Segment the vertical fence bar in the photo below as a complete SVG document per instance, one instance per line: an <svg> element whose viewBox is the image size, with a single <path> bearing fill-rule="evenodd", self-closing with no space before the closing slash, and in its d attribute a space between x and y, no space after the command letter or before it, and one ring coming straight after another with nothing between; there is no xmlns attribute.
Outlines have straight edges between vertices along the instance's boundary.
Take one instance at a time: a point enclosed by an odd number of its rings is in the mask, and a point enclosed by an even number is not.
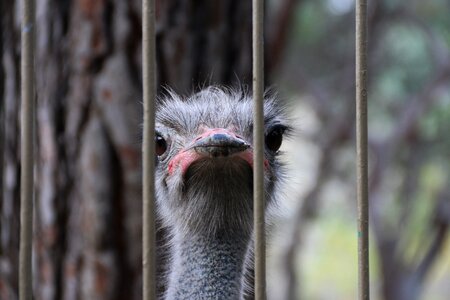
<svg viewBox="0 0 450 300"><path fill-rule="evenodd" d="M35 75L34 57L35 31L35 5L34 0L23 0L22 5L21 52L21 182L20 236L19 271L19 293L20 299L25 300L32 299L32 249L33 203L33 183L34 141L33 137L34 129L34 119Z"/></svg>
<svg viewBox="0 0 450 300"><path fill-rule="evenodd" d="M264 188L264 168L263 164L264 156L264 117L263 106L264 84L264 41L263 30L264 0L253 0L252 18L253 46L253 89L254 113L253 117L254 123L253 137L254 145L254 173L253 177L254 181L254 221L255 243L255 299L261 300L266 298L265 269L265 222L264 213L265 209Z"/></svg>
<svg viewBox="0 0 450 300"><path fill-rule="evenodd" d="M5 149L4 145L6 140L5 137L5 129L6 125L5 116L6 116L5 111L5 107L4 92L4 74L3 67L0 67L0 99L3 99L0 102L0 199L3 199L3 183L4 161L4 149ZM3 30L0 30L0 59L3 59ZM0 13L4 9L2 0L0 2ZM2 232L1 224L0 220L0 232Z"/></svg>
<svg viewBox="0 0 450 300"><path fill-rule="evenodd" d="M368 212L369 208L368 195L368 159L367 140L368 136L367 129L367 0L356 0L356 126L357 160L357 193L358 215L358 252L359 300L368 300L370 296L369 283L369 216Z"/></svg>
<svg viewBox="0 0 450 300"><path fill-rule="evenodd" d="M155 147L154 143L155 135L155 109L156 87L156 69L155 46L155 5L154 0L143 0L142 20L143 48L143 87L144 109L143 147L142 151L143 155L143 300L150 300L156 299L156 274L155 260L156 248L155 225L155 178L154 174L155 166Z"/></svg>

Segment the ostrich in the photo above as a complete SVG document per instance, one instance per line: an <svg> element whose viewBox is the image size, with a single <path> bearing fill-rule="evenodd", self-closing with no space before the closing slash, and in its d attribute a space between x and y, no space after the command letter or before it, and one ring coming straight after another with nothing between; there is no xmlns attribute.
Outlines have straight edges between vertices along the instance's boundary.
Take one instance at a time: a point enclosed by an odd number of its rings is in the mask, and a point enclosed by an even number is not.
<svg viewBox="0 0 450 300"><path fill-rule="evenodd" d="M252 259L252 164L252 101L246 92L227 90L215 87L210 87L185 99L171 92L161 100L157 108L155 145L157 158L156 181L158 214L170 235L170 258L165 299L238 299L244 295L246 262ZM277 159L284 132L289 129L283 109L278 105L273 97L266 96L264 107L265 115L265 158L264 165L266 202L268 205L274 201L274 193L282 167Z"/></svg>

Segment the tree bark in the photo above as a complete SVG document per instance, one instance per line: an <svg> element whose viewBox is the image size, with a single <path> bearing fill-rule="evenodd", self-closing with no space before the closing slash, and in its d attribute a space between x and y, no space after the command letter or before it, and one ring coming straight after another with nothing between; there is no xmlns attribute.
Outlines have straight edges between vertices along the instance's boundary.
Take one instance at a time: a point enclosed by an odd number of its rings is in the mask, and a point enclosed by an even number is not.
<svg viewBox="0 0 450 300"><path fill-rule="evenodd" d="M141 103L141 32L140 1L98 0L59 1L43 0L37 2L37 28L36 51L37 83L37 158L35 170L36 191L33 253L34 299L139 299L141 295L141 162L140 143ZM251 83L251 2L235 0L205 1L171 0L157 2L157 46L158 84L187 94L203 85ZM20 160L19 153L19 137L20 6L17 1L3 1L0 13L3 31L1 79L5 132L0 138L4 148L3 181L0 228L0 299L17 299L17 269L18 261Z"/></svg>

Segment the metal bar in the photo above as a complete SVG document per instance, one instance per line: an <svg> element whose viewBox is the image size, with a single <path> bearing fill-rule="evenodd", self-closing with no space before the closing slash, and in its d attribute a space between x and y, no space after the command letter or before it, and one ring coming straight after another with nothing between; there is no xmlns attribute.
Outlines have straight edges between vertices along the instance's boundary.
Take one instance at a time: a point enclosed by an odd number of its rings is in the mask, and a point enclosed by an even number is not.
<svg viewBox="0 0 450 300"><path fill-rule="evenodd" d="M143 300L150 300L156 299L156 274L155 257L156 251L155 216L155 147L154 143L155 135L155 109L156 87L156 69L155 46L155 4L154 0L143 0L142 20L143 64L143 85L144 111L143 146L142 150L143 156Z"/></svg>
<svg viewBox="0 0 450 300"><path fill-rule="evenodd" d="M34 131L35 109L34 105L35 97L35 76L34 55L35 33L35 5L34 0L23 0L22 5L21 52L21 153L21 190L20 231L19 276L19 295L21 300L25 300L32 299L32 249L33 203L33 184L34 140L33 136Z"/></svg>
<svg viewBox="0 0 450 300"><path fill-rule="evenodd" d="M358 216L358 266L359 282L358 287L360 300L368 300L370 297L369 282L369 222L368 181L368 160L367 139L368 135L367 130L367 0L356 0L356 129L357 163L357 194Z"/></svg>
<svg viewBox="0 0 450 300"><path fill-rule="evenodd" d="M4 144L6 140L5 137L5 123L6 125L5 118L6 114L5 113L5 100L0 101L0 199L3 199L3 183L4 161ZM4 75L3 66L0 66L0 99L4 99ZM3 45L3 30L0 30L0 59L3 59L3 52L4 54ZM4 11L4 5L2 1L0 1L0 12ZM2 232L1 223L2 223L0 220L0 232ZM0 255L2 255L1 249L0 251Z"/></svg>
<svg viewBox="0 0 450 300"><path fill-rule="evenodd" d="M253 0L253 7L252 11L253 15L253 26L252 30L253 34L253 91L254 111L253 115L254 127L253 133L254 149L254 172L253 176L254 184L253 190L254 194L254 214L255 248L254 252L255 256L255 299L260 300L266 299L266 286L265 279L266 275L265 248L265 221L264 214L265 210L264 187L264 168L263 164L264 156L264 113L263 108L264 86L264 40L263 31L264 1L260 0Z"/></svg>

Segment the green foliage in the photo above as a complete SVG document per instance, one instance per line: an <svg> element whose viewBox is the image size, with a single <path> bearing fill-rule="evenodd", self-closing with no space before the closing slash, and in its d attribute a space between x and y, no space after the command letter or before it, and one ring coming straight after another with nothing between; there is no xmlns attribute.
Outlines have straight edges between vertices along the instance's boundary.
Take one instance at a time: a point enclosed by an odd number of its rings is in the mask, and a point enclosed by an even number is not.
<svg viewBox="0 0 450 300"><path fill-rule="evenodd" d="M439 160L445 163L449 160L446 154L450 153L450 140L446 137L450 128L450 87L444 87L435 95L431 95L431 97L438 97L436 105L431 108L429 113L420 122L419 127L421 134L431 147L430 151L432 151L439 156Z"/></svg>

